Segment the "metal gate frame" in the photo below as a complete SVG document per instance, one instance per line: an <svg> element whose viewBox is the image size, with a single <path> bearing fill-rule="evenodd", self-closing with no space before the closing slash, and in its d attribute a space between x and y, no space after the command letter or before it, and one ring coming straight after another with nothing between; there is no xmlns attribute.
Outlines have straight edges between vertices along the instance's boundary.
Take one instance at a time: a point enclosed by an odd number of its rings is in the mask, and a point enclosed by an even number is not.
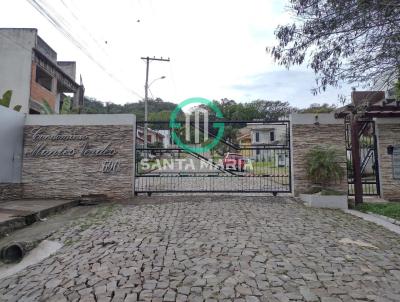
<svg viewBox="0 0 400 302"><path fill-rule="evenodd" d="M152 152L156 154L170 154L170 156L183 155L202 161L208 158L199 153L189 152L175 145L168 147L149 147L145 148L138 143L139 131L137 130L137 139L135 145L135 188L135 195L141 194L164 193L271 193L276 196L279 193L292 193L292 188L291 167L292 163L290 146L291 146L290 120L278 120L276 121L217 121L226 125L234 125L239 126L240 124L265 125L279 125L285 127L285 145L260 144L256 146L244 147L240 148L240 146L231 142L222 140L221 142L229 148L236 148L240 153L245 151L251 154L258 154L262 152L264 158L265 153L269 160L274 157L274 167L264 166L264 160L260 165L264 170L264 174L250 175L249 174L232 172L223 168L219 165L213 166L218 171L205 173L199 172L187 173L180 171L161 173L154 173L154 171L143 173L138 169L142 159L140 154ZM188 188L182 189L182 187L176 188L176 182L182 182L183 178L187 180L191 177L197 185ZM163 121L147 121L148 128L155 125L164 125L170 123ZM233 181L240 185L235 189L227 189L226 184ZM159 188L150 184L151 180L154 184L156 180L160 184L164 180L164 187ZM136 129L141 129L140 125L144 126L145 121L136 121ZM284 157L284 166L279 166L279 158ZM276 158L278 158L278 166L276 166ZM258 187L256 181L260 181L260 185ZM171 180L171 185L167 182Z"/></svg>
<svg viewBox="0 0 400 302"><path fill-rule="evenodd" d="M360 149L362 181L363 193L364 196L380 196L380 185L379 166L378 151L375 121L371 120L362 120L364 121L359 121L360 129L358 136L360 144ZM353 196L355 195L354 190L354 183L355 183L353 175L352 159L351 130L351 124L348 116L345 120L345 131L347 162L348 195ZM372 172L366 174L366 169L368 165L371 165ZM363 134L368 131L372 132L365 136Z"/></svg>

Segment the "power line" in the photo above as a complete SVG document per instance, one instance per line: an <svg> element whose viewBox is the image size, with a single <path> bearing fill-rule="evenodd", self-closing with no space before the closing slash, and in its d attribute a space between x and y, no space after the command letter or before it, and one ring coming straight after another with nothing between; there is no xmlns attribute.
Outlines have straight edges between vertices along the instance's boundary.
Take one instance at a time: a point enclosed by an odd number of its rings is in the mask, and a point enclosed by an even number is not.
<svg viewBox="0 0 400 302"><path fill-rule="evenodd" d="M121 85L125 89L136 96L142 99L142 96L138 93L132 89L128 87L112 73L109 71L107 69L102 63L95 59L88 49L78 40L66 29L64 27L57 19L53 17L45 7L36 0L26 0L43 16L62 34L76 47L80 50L97 66L106 74L112 79Z"/></svg>
<svg viewBox="0 0 400 302"><path fill-rule="evenodd" d="M70 8L64 0L60 0L64 7L68 10L71 15L77 22L80 26L89 36L96 45L101 49L104 54L108 56L108 54L105 50L101 42L98 41L95 37L87 28L81 21L79 17L75 14L74 10ZM54 9L53 10L54 12Z"/></svg>

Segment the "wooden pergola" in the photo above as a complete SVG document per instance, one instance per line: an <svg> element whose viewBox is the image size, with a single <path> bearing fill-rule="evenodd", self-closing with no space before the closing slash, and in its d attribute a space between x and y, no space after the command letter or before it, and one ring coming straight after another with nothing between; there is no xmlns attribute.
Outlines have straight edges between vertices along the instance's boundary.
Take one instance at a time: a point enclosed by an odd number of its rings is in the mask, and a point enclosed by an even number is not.
<svg viewBox="0 0 400 302"><path fill-rule="evenodd" d="M360 149L359 132L362 131L363 122L372 120L375 118L400 118L400 101L395 99L386 99L384 91L354 91L352 94L352 103L343 107L338 109L335 114L336 118L348 119L351 126L351 141L352 159L354 178L354 187L355 203L359 204L363 202L363 196L362 175L361 168Z"/></svg>

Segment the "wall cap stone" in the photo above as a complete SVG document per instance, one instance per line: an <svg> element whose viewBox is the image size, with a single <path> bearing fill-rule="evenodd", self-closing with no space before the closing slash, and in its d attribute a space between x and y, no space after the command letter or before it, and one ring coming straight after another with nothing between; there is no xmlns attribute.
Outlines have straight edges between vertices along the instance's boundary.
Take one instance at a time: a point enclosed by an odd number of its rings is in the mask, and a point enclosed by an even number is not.
<svg viewBox="0 0 400 302"><path fill-rule="evenodd" d="M315 124L316 120L315 117L318 116L318 122L323 125L326 124L344 124L344 121L341 119L335 119L334 113L294 113L290 115L290 120L293 125L308 125Z"/></svg>
<svg viewBox="0 0 400 302"><path fill-rule="evenodd" d="M81 126L94 125L131 125L135 124L136 119L134 114L73 114L63 115L55 114L53 115L27 115L25 124L26 126L35 125L44 126L51 125L76 126L83 125Z"/></svg>

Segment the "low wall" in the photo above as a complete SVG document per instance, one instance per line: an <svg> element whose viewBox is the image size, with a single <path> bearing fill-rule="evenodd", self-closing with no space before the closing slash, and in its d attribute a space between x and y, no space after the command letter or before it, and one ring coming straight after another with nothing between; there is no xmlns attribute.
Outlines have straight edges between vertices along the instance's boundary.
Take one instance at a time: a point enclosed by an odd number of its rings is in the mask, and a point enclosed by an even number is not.
<svg viewBox="0 0 400 302"><path fill-rule="evenodd" d="M394 166L400 167L400 119L395 119L385 118L385 119L376 119L376 127L378 148L379 164L380 181L381 197L390 200L396 200L400 201L400 168L395 169ZM394 154L388 154L387 147L392 146L396 147Z"/></svg>
<svg viewBox="0 0 400 302"><path fill-rule="evenodd" d="M103 194L110 198L117 199L131 198L133 194L134 179L134 154L135 120L134 115L123 114L119 115L27 115L24 131L24 148L22 172L23 198L73 198L91 194Z"/></svg>
<svg viewBox="0 0 400 302"><path fill-rule="evenodd" d="M291 114L291 125L292 171L292 176L293 192L295 196L308 191L313 185L307 177L306 168L306 162L305 158L307 153L314 147L323 145L335 147L340 153L340 157L339 161L346 172L345 128L343 120L336 120L333 114L295 114ZM346 174L344 179L339 183L330 186L339 191L348 192Z"/></svg>
<svg viewBox="0 0 400 302"><path fill-rule="evenodd" d="M20 113L6 107L0 106L0 183L20 183L21 179L22 150L23 148L23 128L25 121L25 114Z"/></svg>

